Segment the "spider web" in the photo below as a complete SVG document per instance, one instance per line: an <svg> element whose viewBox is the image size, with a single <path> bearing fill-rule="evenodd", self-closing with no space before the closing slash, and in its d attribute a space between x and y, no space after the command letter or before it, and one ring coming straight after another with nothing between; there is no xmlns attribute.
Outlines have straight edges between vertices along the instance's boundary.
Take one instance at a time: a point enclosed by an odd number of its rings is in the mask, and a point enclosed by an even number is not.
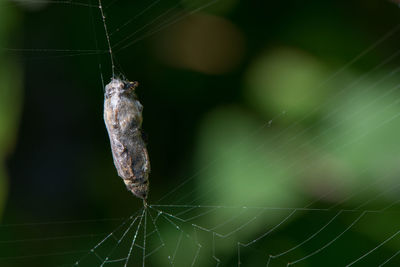
<svg viewBox="0 0 400 267"><path fill-rule="evenodd" d="M15 246L16 255L3 255L0 259L6 266L24 266L37 260L39 266L272 266L298 265L313 266L362 265L397 266L400 260L399 217L398 146L395 138L387 133L397 133L400 114L399 81L398 77L400 50L392 49L380 56L378 62L359 73L349 74L352 68L383 47L388 47L400 37L400 25L393 25L366 47L315 85L316 91L323 91L334 86L333 93L297 118L283 109L273 118L253 120L234 106L214 113L227 123L218 127L211 117L203 119L210 129L203 130L199 143L198 163L191 175L187 175L162 190L157 188L156 179L151 182L159 197L150 200L147 207L139 207L127 218L108 218L89 220L49 221L0 225L5 238L0 242L5 246ZM132 15L119 16L111 10L123 2L116 0L102 3L105 13L104 27L111 26L110 20L122 19L116 28L108 27L108 37L114 54L111 73L108 49L99 48L101 33L97 24L101 18L97 3L58 1L46 3L90 11L92 32L96 35L95 49L39 49L1 48L7 53L21 53L31 61L58 58L83 57L94 55L102 85L114 71L124 73L119 63L126 50L191 16L215 5L218 1L168 3L168 8L157 9L162 0L147 3ZM359 155L374 153L381 156L370 162L361 160ZM42 251L40 243L52 242L56 252ZM73 233L58 235L60 225L69 229ZM322 114L317 123L305 123L317 114ZM205 140L213 133L216 141L208 145ZM96 232L100 224L112 231ZM133 208L122 207L125 215ZM225 116L228 110L233 117Z"/></svg>

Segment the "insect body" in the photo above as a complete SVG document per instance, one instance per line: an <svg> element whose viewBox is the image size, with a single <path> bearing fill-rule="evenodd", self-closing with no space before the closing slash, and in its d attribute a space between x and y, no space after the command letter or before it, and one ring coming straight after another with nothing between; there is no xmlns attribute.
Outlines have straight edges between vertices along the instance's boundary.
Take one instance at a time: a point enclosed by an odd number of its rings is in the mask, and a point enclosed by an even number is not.
<svg viewBox="0 0 400 267"><path fill-rule="evenodd" d="M109 84L105 86L104 118L107 130L109 135L114 163L119 175L124 181L128 190L141 199L146 200L149 186L148 179L150 171L150 164L148 154L145 143L142 138L142 133L141 129L142 121L142 113L143 107L136 97L135 90L138 85L137 82L124 81L114 77Z"/></svg>

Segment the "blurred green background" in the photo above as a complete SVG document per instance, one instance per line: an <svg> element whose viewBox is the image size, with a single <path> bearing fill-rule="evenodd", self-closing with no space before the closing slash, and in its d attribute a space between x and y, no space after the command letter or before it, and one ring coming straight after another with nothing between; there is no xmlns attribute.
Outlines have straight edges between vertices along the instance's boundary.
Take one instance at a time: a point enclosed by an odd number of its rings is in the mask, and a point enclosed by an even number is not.
<svg viewBox="0 0 400 267"><path fill-rule="evenodd" d="M173 223L160 216L155 229L150 220L158 216L155 208L148 211L147 231L158 230L166 244L146 259L146 266L215 266L218 258L221 266L238 266L238 242L249 245L240 249L241 266L283 266L318 251L315 255L298 262L303 266L340 266L351 263L378 245L379 249L356 263L362 266L374 266L382 263L400 250L399 224L400 118L400 48L399 6L389 1L240 1L236 0L152 1L104 0L103 4L118 74L139 82L138 95L144 106L144 130L148 137L148 148L152 165L149 204L182 205L155 207L187 221L182 222L171 216ZM103 25L96 0L63 2L1 0L0 9L0 266L55 266L71 264L89 252L80 266L98 266L101 262L89 250L143 204L127 192L113 165L108 138L102 117L103 87L111 79L111 68ZM126 257L134 232L135 226L128 233L127 243L116 249L116 253ZM149 252L161 244L157 234L146 237ZM131 266L142 264L141 249L135 247ZM99 253L103 258L115 244L105 242ZM386 266L400 266L399 256L391 259ZM223 238L213 237L211 228L222 234L235 233ZM193 227L193 223L211 231L203 231ZM121 261L104 266L124 266Z"/></svg>

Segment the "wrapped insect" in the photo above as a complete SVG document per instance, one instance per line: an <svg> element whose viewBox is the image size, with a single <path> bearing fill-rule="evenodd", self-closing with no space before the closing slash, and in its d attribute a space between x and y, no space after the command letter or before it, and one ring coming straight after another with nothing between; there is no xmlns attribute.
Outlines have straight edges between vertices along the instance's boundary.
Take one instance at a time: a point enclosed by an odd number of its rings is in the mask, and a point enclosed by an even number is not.
<svg viewBox="0 0 400 267"><path fill-rule="evenodd" d="M138 83L122 80L118 78L112 78L111 82L105 86L104 117L107 130L109 135L114 164L117 170L118 174L123 180L128 190L138 197L146 201L148 193L149 187L148 177L150 172L150 164L145 142L143 141L141 128L142 122L142 113L143 107L137 98L135 93Z"/></svg>

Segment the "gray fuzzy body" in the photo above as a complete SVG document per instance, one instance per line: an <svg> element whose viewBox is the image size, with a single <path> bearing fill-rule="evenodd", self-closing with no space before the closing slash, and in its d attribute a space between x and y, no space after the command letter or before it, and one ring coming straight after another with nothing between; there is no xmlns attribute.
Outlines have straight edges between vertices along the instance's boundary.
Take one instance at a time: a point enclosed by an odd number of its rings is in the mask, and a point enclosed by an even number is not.
<svg viewBox="0 0 400 267"><path fill-rule="evenodd" d="M123 180L128 190L138 197L142 199L146 200L148 193L149 185L148 178L150 171L150 164L145 142L143 141L141 128L142 122L142 113L143 107L136 97L135 90L138 84L135 82L124 81L114 77L111 82L105 86L104 117L107 130L109 135L114 164L117 170L118 174Z"/></svg>

